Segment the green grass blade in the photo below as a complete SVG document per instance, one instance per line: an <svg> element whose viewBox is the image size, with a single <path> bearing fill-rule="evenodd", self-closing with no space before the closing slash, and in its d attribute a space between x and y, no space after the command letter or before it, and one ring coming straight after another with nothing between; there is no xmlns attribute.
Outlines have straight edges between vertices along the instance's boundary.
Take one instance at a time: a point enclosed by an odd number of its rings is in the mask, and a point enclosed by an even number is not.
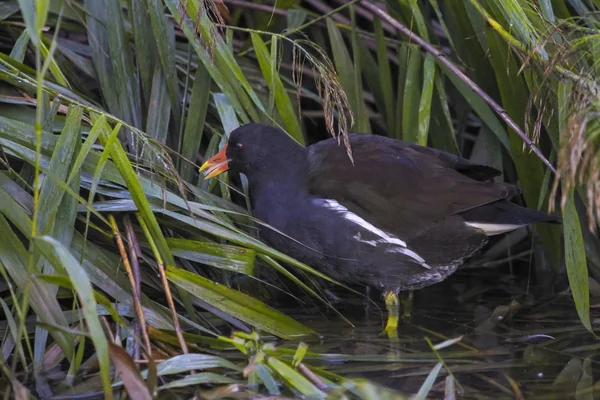
<svg viewBox="0 0 600 400"><path fill-rule="evenodd" d="M72 162L75 152L76 146L80 141L80 128L82 113L82 107L73 107L68 111L65 127L56 144L60 151L56 151L52 156L48 170L57 179L66 182L68 177L71 172ZM37 224L39 232L47 232L47 223L52 224L64 195L64 190L63 192L53 179L45 179L41 188L39 200L43 204L38 213L38 219Z"/></svg>
<svg viewBox="0 0 600 400"><path fill-rule="evenodd" d="M27 48L29 41L29 37L27 29L24 29L21 34L15 43L9 55L11 59L13 59L21 63L23 63L26 54Z"/></svg>
<svg viewBox="0 0 600 400"><path fill-rule="evenodd" d="M460 79L441 64L437 64L440 65L445 74L481 119L491 130L499 141L507 151L510 151L510 147L506 132L506 130L496 115L487 104Z"/></svg>
<svg viewBox="0 0 600 400"><path fill-rule="evenodd" d="M311 335L315 332L282 313L243 293L218 284L199 275L180 269L169 267L167 271L167 276L174 284L222 311L240 320L265 331L283 338L290 338L303 335Z"/></svg>
<svg viewBox="0 0 600 400"><path fill-rule="evenodd" d="M163 234L153 213L145 193L125 152L120 143L116 142L110 147L110 155L121 176L125 182L138 209L140 216L146 223L150 232L165 263L169 265L174 265L174 259L169 249ZM102 142L106 147L109 137L107 132L102 132L99 137Z"/></svg>
<svg viewBox="0 0 600 400"><path fill-rule="evenodd" d="M104 101L111 113L119 117L123 118L128 116L123 114L119 101L119 90L115 77L116 73L112 63L112 60L108 52L109 46L109 42L107 28L105 22L107 18L107 13L104 2L98 2L94 0L85 0L84 4L87 10L86 21L87 33L89 37L94 38L90 42L90 49L92 53L92 59L103 96ZM115 18L118 18L119 13Z"/></svg>
<svg viewBox="0 0 600 400"><path fill-rule="evenodd" d="M204 65L200 63L197 68L195 75L184 132L183 139L182 156L195 163L197 153L199 150L209 103L212 79ZM195 165L191 165L184 161L181 165L181 175L184 180L191 183L196 172Z"/></svg>
<svg viewBox="0 0 600 400"><path fill-rule="evenodd" d="M215 82L228 98L242 122L259 121L258 110L264 111L262 104L235 59L230 48L214 32L212 24L208 18L203 18L199 21L200 25L196 27L189 15L196 16L200 10L194 9L195 5L191 2L186 3L190 11L182 10L180 2L173 0L165 0L165 3L173 16L182 29L187 38ZM202 40L214 46L211 53L203 44L197 34L197 30L201 31Z"/></svg>
<svg viewBox="0 0 600 400"><path fill-rule="evenodd" d="M355 117L356 124L355 131L363 133L371 133L371 126L367 109L364 99L363 90L362 72L361 72L363 65L361 58L360 43L358 37L358 29L356 21L356 14L354 6L350 5L349 9L351 17L351 28L350 35L353 58L353 82L352 86L354 90L354 94L357 106Z"/></svg>
<svg viewBox="0 0 600 400"><path fill-rule="evenodd" d="M243 369L222 357L206 354L186 354L170 358L157 365L157 376L166 376L189 371L222 368L238 372ZM148 371L142 371L142 377L147 378Z"/></svg>
<svg viewBox="0 0 600 400"><path fill-rule="evenodd" d="M146 132L148 136L163 144L166 144L169 132L169 125L171 114L171 110L172 102L169 98L167 83L167 79L163 71L158 66L154 72L152 82L152 88L149 101L148 114L146 125ZM151 155L146 158L152 159Z"/></svg>
<svg viewBox="0 0 600 400"><path fill-rule="evenodd" d="M37 13L44 10L43 1L41 5L40 3L40 8L36 7L36 1L32 0L18 0L18 1L26 28L31 39L34 45L38 46L39 42L39 37L38 32L40 32L43 27L43 22L40 26L39 19L44 19L47 17L42 13L39 14Z"/></svg>
<svg viewBox="0 0 600 400"><path fill-rule="evenodd" d="M312 399L324 399L328 396L297 371L295 370L285 363L273 357L269 357L267 360L268 365L274 370L289 384L305 396Z"/></svg>
<svg viewBox="0 0 600 400"><path fill-rule="evenodd" d="M590 318L589 287L588 270L586 260L586 255L579 217L574 202L574 191L570 190L567 201L563 210L563 226L565 254L565 260L571 293L573 297L579 318L586 329L593 333Z"/></svg>
<svg viewBox="0 0 600 400"><path fill-rule="evenodd" d="M355 67L353 67L353 61L350 57L349 53L340 31L333 20L327 18L327 29L336 70L343 88L348 95L348 99L353 113L355 117L355 125L349 129L357 132L366 133L370 132L370 126L366 117L366 110L362 94L362 85L357 85Z"/></svg>
<svg viewBox="0 0 600 400"><path fill-rule="evenodd" d="M176 46L174 28L172 23L168 18L163 9L163 2L159 0L149 0L146 7L150 16L151 25L155 40L166 88L170 102L170 108L172 108L174 117L174 132L179 132L181 109L180 103L181 103L176 64ZM164 104L168 101L163 100Z"/></svg>
<svg viewBox="0 0 600 400"><path fill-rule="evenodd" d="M192 375L188 375L181 379L176 380L165 384L159 387L158 390L163 390L208 384L217 385L241 383L230 378L226 376L220 374L209 372L205 372L203 373L199 373Z"/></svg>
<svg viewBox="0 0 600 400"><path fill-rule="evenodd" d="M254 250L234 246L208 242L202 242L195 240L179 238L168 238L167 243L173 252L174 256L230 271L247 275L253 275L256 254Z"/></svg>
<svg viewBox="0 0 600 400"><path fill-rule="evenodd" d="M276 57L276 53L270 54L264 42L257 33L252 33L251 38L262 73L269 87L270 91L274 96L275 105L281 118L286 131L299 143L304 144L304 140L298 119L291 101L279 76L279 71L271 64L272 57Z"/></svg>
<svg viewBox="0 0 600 400"><path fill-rule="evenodd" d="M158 51L156 47L156 38L153 37L152 27L146 1L144 0L129 0L128 4L129 10L134 44L136 51L135 53L137 68L139 72L139 80L146 106L147 106L151 95L152 79L156 65L159 63L158 58ZM152 38L155 40L148 40Z"/></svg>
<svg viewBox="0 0 600 400"><path fill-rule="evenodd" d="M404 86L403 102L402 121L402 139L408 142L416 143L418 134L419 124L419 115L420 94L419 90L421 86L419 74L420 74L422 57L419 49L415 47L411 48L408 60L408 66L406 74L406 80Z"/></svg>
<svg viewBox="0 0 600 400"><path fill-rule="evenodd" d="M417 143L423 146L427 146L430 121L431 117L431 107L436 71L435 60L432 54L426 54L423 67L423 85L421 93L418 114L418 124Z"/></svg>
<svg viewBox="0 0 600 400"><path fill-rule="evenodd" d="M384 102L384 107L382 111L385 117L388 132L392 132L396 130L395 123L395 113L394 109L395 99L392 80L390 64L388 58L388 50L380 18L375 18L374 23L374 27L376 43L377 60L381 91Z"/></svg>

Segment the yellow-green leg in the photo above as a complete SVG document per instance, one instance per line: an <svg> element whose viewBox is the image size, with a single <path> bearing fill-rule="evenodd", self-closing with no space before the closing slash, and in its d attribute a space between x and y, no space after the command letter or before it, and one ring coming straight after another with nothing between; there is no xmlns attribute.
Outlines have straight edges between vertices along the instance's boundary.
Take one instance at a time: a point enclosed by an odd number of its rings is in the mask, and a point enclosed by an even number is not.
<svg viewBox="0 0 600 400"><path fill-rule="evenodd" d="M408 291L406 292L402 292L400 296L400 300L402 311L402 317L403 321L410 321L413 301L413 291Z"/></svg>
<svg viewBox="0 0 600 400"><path fill-rule="evenodd" d="M385 301L388 314L387 324L382 334L385 333L391 339L397 339L398 337L397 329L398 329L399 312L400 304L398 295L393 291L387 291L384 296L385 296Z"/></svg>

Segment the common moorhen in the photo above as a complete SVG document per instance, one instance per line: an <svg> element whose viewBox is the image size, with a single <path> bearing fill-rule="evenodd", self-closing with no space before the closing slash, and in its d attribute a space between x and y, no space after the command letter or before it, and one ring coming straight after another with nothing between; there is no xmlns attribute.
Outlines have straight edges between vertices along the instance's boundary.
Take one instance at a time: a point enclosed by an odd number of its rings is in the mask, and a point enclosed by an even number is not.
<svg viewBox="0 0 600 400"><path fill-rule="evenodd" d="M394 337L397 328L399 307L398 293L422 288L440 282L456 271L457 267L487 243L488 237L539 222L558 223L560 218L539 211L522 207L507 200L521 191L517 186L488 181L501 172L493 168L472 163L453 154L376 135L350 134L349 138L354 162L354 166L344 148L333 137L305 148L280 129L254 122L235 129L223 149L203 164L200 169L208 179L228 170L247 175L253 216L284 234L264 227L259 228L260 236L277 249L341 281L378 287L384 290L388 316L385 332Z"/></svg>

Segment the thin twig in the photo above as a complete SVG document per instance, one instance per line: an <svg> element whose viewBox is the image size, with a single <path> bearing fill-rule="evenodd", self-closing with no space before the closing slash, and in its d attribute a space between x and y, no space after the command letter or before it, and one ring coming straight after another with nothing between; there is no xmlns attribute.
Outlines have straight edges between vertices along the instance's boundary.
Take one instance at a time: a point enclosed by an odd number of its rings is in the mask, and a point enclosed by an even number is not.
<svg viewBox="0 0 600 400"><path fill-rule="evenodd" d="M421 47L426 51L434 56L442 64L455 74L488 104L505 122L511 129L516 132L523 141L540 159L555 175L556 171L554 167L532 141L528 136L510 117L507 112L473 81L455 65L448 59L446 55L414 33L408 28L374 5L369 1L362 1L363 6L379 16L391 24L402 33L409 37L410 40Z"/></svg>
<svg viewBox="0 0 600 400"><path fill-rule="evenodd" d="M140 327L140 332L142 336L146 350L146 356L150 358L151 351L150 342L146 327L145 316L141 305L140 294L134 273L132 270L119 229L115 219L113 215L109 213L108 218L113 232L114 238L117 244L131 287L137 321Z"/></svg>
<svg viewBox="0 0 600 400"><path fill-rule="evenodd" d="M315 385L318 389L323 391L327 389L327 385L320 377L315 374L307 367L302 363L300 363L297 368L301 373Z"/></svg>
<svg viewBox="0 0 600 400"><path fill-rule="evenodd" d="M127 239L128 250L129 252L129 257L131 261L131 267L133 274L133 278L136 286L132 289L137 293L138 303L141 296L141 275L139 265L139 259L142 255L140 247L129 215L127 214L124 218L124 222ZM136 334L140 335L143 329L145 336L148 336L145 324L144 325L138 320L135 326ZM134 360L140 359L140 349L139 342L135 340L134 347ZM149 339L146 345L148 351L149 346Z"/></svg>
<svg viewBox="0 0 600 400"><path fill-rule="evenodd" d="M172 317L175 332L182 350L184 354L188 354L189 352L187 345L183 336L183 333L179 321L178 313L177 313L172 295L166 274L165 265L161 256L145 222L139 214L137 214L137 218L144 233L155 256L159 271L161 281Z"/></svg>

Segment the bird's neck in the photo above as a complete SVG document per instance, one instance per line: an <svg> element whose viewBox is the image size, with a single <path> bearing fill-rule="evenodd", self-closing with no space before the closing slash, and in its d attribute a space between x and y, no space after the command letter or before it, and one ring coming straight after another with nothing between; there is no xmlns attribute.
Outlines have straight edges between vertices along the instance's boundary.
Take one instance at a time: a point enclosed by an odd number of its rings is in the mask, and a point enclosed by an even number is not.
<svg viewBox="0 0 600 400"><path fill-rule="evenodd" d="M308 187L308 163L306 159L298 160L294 163L278 163L276 167L256 171L248 177L248 182L250 198L254 214L260 218L265 217L269 212L283 205L292 206L303 199L309 196Z"/></svg>
<svg viewBox="0 0 600 400"><path fill-rule="evenodd" d="M281 200L285 198L293 199L305 193L308 194L308 181L307 170L304 165L301 169L299 166L295 168L279 168L268 173L256 174L248 178L248 182L251 198L256 199L264 197L276 197Z"/></svg>

